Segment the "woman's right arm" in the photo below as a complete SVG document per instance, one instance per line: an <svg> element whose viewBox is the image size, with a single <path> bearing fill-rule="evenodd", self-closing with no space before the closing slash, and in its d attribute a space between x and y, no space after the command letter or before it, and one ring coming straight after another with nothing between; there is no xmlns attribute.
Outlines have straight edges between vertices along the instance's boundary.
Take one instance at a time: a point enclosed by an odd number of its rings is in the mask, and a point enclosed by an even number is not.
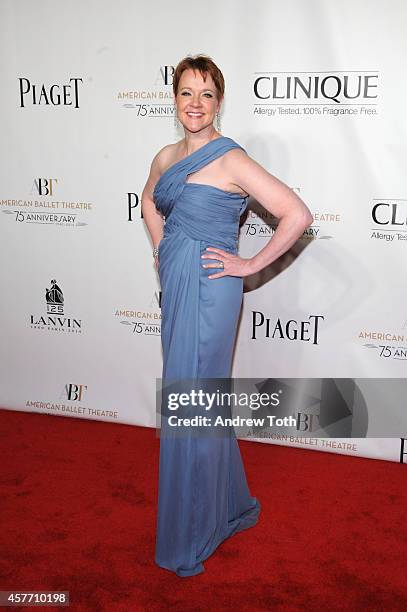
<svg viewBox="0 0 407 612"><path fill-rule="evenodd" d="M161 152L161 150L154 158L151 164L149 176L141 195L141 205L142 215L150 235L152 241L153 247L157 247L163 236L164 219L161 213L156 208L153 199L153 194L154 188L161 174L159 157Z"/></svg>

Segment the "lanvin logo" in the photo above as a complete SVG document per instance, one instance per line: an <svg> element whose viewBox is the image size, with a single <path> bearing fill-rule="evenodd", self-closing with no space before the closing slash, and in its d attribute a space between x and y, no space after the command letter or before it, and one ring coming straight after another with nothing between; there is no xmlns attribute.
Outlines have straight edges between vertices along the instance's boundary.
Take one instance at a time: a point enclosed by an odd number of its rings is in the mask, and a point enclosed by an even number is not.
<svg viewBox="0 0 407 612"><path fill-rule="evenodd" d="M44 85L32 84L28 78L21 77L18 79L19 83L20 107L39 105L56 106L74 106L74 108L79 108L79 96L78 83L84 80L81 78L69 78L69 84L60 84Z"/></svg>
<svg viewBox="0 0 407 612"><path fill-rule="evenodd" d="M62 291L57 284L54 278L51 282L51 289L45 289L46 294L47 310L48 313L52 313L63 314L63 309L64 299Z"/></svg>
<svg viewBox="0 0 407 612"><path fill-rule="evenodd" d="M308 320L298 321L294 319L290 319L284 322L279 318L273 319L265 317L264 313L259 311L252 311L252 334L251 339L258 339L258 337L294 341L299 341L310 342L313 344L318 344L319 325L320 319L324 320L324 315L309 315Z"/></svg>
<svg viewBox="0 0 407 612"><path fill-rule="evenodd" d="M50 288L45 288L45 296L47 308L47 315L36 317L30 314L30 324L32 329L46 329L49 331L56 331L70 333L82 333L82 323L80 319L68 317L64 316L64 296L62 291L57 283L56 279L52 279Z"/></svg>
<svg viewBox="0 0 407 612"><path fill-rule="evenodd" d="M379 75L377 71L321 71L315 72L311 71L297 72L263 72L254 73L261 76L254 76L253 91L256 98L260 100L272 100L282 104L286 103L330 101L336 104L340 104L356 100L364 103L368 100L377 100L378 96L377 92Z"/></svg>

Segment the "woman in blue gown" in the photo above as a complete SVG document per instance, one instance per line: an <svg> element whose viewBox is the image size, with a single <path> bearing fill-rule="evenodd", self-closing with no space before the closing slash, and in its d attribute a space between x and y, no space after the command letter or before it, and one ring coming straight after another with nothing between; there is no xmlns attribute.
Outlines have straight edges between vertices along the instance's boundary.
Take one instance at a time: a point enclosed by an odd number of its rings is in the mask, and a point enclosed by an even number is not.
<svg viewBox="0 0 407 612"><path fill-rule="evenodd" d="M222 74L209 57L200 55L186 58L177 65L173 84L178 116L185 130L185 141L164 147L153 161L148 181L142 195L143 215L153 240L162 293L161 307L162 317L163 381L229 378L231 373L232 357L243 293L243 277L262 268L290 247L310 222L305 204L291 190L248 157L244 148L232 139L221 135L214 129L213 120L223 98L224 84ZM237 440L232 428L226 428L222 435L198 435L187 427L177 434L167 421L169 412L162 408L161 424L157 525L155 560L158 565L182 577L195 575L204 571L203 563L226 538L256 524L260 511L260 502L250 494ZM275 241L275 248L266 248L254 258L244 259L238 256L239 220L247 205L248 194L258 189L259 199L273 185L275 193L281 190L281 201L274 204L273 211L285 216L293 228ZM232 150L241 152L228 162L235 168L241 167L238 183L223 161ZM283 212L289 203L291 207L290 214ZM264 196L262 204L269 205Z"/></svg>

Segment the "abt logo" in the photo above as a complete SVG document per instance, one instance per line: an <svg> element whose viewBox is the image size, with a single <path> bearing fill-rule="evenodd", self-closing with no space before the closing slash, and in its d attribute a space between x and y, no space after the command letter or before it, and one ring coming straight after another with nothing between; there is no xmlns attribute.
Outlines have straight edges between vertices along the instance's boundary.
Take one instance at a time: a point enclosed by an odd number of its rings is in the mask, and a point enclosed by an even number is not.
<svg viewBox="0 0 407 612"><path fill-rule="evenodd" d="M300 412L297 412L296 419L296 427L297 431L308 432L312 432L318 429L322 426L320 424L319 415L309 414L304 413Z"/></svg>
<svg viewBox="0 0 407 612"><path fill-rule="evenodd" d="M55 178L39 178L34 180L32 188L30 193L35 193L41 196L50 196L54 195L53 190L54 190L54 186L59 180Z"/></svg>
<svg viewBox="0 0 407 612"><path fill-rule="evenodd" d="M156 84L158 84L162 83L165 85L172 85L173 81L173 76L175 72L175 67L172 65L164 65L159 68L159 71L158 76L156 80Z"/></svg>
<svg viewBox="0 0 407 612"><path fill-rule="evenodd" d="M63 395L68 401L76 401L80 402L83 398L86 390L87 390L87 385L69 383L65 385Z"/></svg>

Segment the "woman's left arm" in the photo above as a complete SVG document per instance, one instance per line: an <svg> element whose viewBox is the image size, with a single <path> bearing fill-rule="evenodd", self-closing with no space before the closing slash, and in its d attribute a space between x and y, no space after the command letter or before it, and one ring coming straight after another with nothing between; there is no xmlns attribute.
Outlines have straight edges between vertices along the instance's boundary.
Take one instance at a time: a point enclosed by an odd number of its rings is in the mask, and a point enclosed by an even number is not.
<svg viewBox="0 0 407 612"><path fill-rule="evenodd" d="M224 176L228 176L234 184L242 189L256 200L275 217L279 219L279 223L272 237L263 249L249 259L237 258L241 260L234 262L233 269L239 268L235 273L240 276L247 276L257 272L273 262L290 248L313 222L313 216L308 208L301 198L296 195L290 187L266 170L241 149L233 149L223 156L224 163L223 168ZM213 274L211 278L224 275L222 273ZM208 247L212 251L218 250ZM229 265L229 271L233 268Z"/></svg>
<svg viewBox="0 0 407 612"><path fill-rule="evenodd" d="M231 176L231 181L240 187L256 200L275 217L279 219L279 223L272 237L265 247L249 260L250 275L270 264L287 251L313 222L312 214L301 198L286 184L271 174L242 150L236 149L228 153L234 153L234 155L226 155L225 160L227 176Z"/></svg>

